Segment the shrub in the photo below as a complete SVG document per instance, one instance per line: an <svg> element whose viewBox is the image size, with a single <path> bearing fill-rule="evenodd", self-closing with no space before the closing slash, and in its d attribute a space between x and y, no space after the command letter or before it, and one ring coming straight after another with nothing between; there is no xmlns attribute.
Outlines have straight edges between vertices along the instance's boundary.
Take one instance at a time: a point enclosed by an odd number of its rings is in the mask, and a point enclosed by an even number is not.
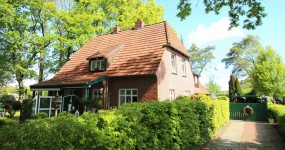
<svg viewBox="0 0 285 150"><path fill-rule="evenodd" d="M285 134L285 105L275 104L270 104L269 106L268 113L273 116L274 119L277 124L277 125L281 131L282 132Z"/></svg>
<svg viewBox="0 0 285 150"><path fill-rule="evenodd" d="M11 95L4 95L0 98L0 102L1 102L3 106L5 111L9 113L9 117L8 115L9 118L13 118L16 110L19 110L21 107L21 103L20 101L16 101L15 97Z"/></svg>
<svg viewBox="0 0 285 150"><path fill-rule="evenodd" d="M18 125L13 125L8 128L4 127L0 129L0 139L5 139L1 141L0 149L90 149L201 149L210 139L216 129L228 120L223 113L222 109L229 110L223 107L229 106L226 101L196 101L192 100L188 97L181 97L173 102L168 101L162 102L131 103L125 104L117 109L96 113L85 113L80 117L67 113L60 113L58 118L31 120L25 123Z"/></svg>
<svg viewBox="0 0 285 150"><path fill-rule="evenodd" d="M20 113L20 121L23 122L27 119L32 119L32 115L33 101L32 99L24 99L22 103L22 107Z"/></svg>
<svg viewBox="0 0 285 150"><path fill-rule="evenodd" d="M39 119L48 118L48 114L44 112L41 112L37 113L34 117L34 119Z"/></svg>

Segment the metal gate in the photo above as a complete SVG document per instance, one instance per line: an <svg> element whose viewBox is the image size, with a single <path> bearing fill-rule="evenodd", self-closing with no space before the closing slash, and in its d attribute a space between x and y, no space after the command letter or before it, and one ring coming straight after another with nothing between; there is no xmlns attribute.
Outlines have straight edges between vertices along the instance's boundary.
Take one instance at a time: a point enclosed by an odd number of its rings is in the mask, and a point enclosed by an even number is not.
<svg viewBox="0 0 285 150"><path fill-rule="evenodd" d="M241 103L231 102L230 105L230 119L235 120L243 120L260 121L266 121L267 119L267 112L268 108L267 106L267 102L257 103ZM246 114L245 109L248 105L253 110L251 115Z"/></svg>

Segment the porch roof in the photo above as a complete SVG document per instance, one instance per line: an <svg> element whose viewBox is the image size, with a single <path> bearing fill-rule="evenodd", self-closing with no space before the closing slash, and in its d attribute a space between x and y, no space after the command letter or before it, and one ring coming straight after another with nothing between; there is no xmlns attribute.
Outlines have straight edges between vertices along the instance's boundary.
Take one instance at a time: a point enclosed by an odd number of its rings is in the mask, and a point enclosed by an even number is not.
<svg viewBox="0 0 285 150"><path fill-rule="evenodd" d="M82 75L74 74L66 74L63 76L59 77L55 77L49 80L38 83L30 86L31 90L36 89L42 89L59 88L77 86L90 86L104 80L106 76L105 73L101 72L100 73L96 72L98 73L93 73L93 75L87 74L89 75L80 74Z"/></svg>

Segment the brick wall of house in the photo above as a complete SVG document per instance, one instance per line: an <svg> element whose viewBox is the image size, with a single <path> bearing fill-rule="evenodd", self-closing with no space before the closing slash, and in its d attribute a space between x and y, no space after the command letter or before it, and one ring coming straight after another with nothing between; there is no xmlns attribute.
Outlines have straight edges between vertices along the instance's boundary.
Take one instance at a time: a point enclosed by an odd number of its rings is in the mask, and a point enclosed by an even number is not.
<svg viewBox="0 0 285 150"><path fill-rule="evenodd" d="M195 90L194 87L195 86L193 74L190 64L187 57L184 56L170 48L166 47L166 50L165 50L161 61L158 69L156 73L157 77L158 91L158 99L161 100L169 99L169 90L174 88L175 92L175 97L182 96L184 96L186 91L190 91L191 94L194 94ZM176 69L177 69L176 73L172 73L171 55L172 53L176 55ZM182 76L182 72L181 59L185 59L186 69L186 76Z"/></svg>
<svg viewBox="0 0 285 150"><path fill-rule="evenodd" d="M118 77L110 77L108 78L109 86L110 100L110 106L118 106L119 102L119 89L138 89L138 101L140 102L144 102L148 101L157 100L158 96L157 91L157 80L155 75L151 76L138 76Z"/></svg>

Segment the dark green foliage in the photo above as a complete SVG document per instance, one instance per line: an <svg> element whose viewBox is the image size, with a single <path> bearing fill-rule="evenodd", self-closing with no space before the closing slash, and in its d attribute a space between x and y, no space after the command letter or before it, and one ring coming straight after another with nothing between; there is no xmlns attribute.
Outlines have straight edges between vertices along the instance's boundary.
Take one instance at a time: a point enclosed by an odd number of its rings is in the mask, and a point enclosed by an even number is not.
<svg viewBox="0 0 285 150"><path fill-rule="evenodd" d="M204 3L205 11L206 13L213 12L218 15L220 12L222 8L228 8L228 14L231 21L229 29L230 28L239 26L240 20L240 18L243 18L243 28L248 29L254 29L258 26L262 25L262 20L266 15L265 11L265 7L257 0L237 0L239 1L231 0L204 0L203 3ZM180 12L176 15L182 20L184 20L187 16L191 15L192 9L191 4L194 2L190 0L180 0L179 4L178 4L177 8ZM195 0L194 6L197 5Z"/></svg>
<svg viewBox="0 0 285 150"><path fill-rule="evenodd" d="M230 100L231 100L242 93L241 91L240 84L237 77L236 76L232 74L230 77L229 86L229 96Z"/></svg>
<svg viewBox="0 0 285 150"><path fill-rule="evenodd" d="M31 120L25 123L18 125L5 126L0 129L0 139L2 139L0 149L101 149L191 149L200 149L207 143L218 128L227 122L229 118L224 111L228 111L228 102L218 100L212 101L210 100L206 101L191 100L186 97L181 97L172 103L168 101L164 102L132 103L125 104L117 109L92 114L86 113L79 117L68 113L61 113L58 118L41 119Z"/></svg>
<svg viewBox="0 0 285 150"><path fill-rule="evenodd" d="M39 112L41 113L37 113L34 117L34 119L39 119L48 118L48 114L44 112Z"/></svg>
<svg viewBox="0 0 285 150"><path fill-rule="evenodd" d="M31 119L32 117L32 116L33 100L31 99L24 99L22 103L22 106L20 114L20 121L23 122L27 119Z"/></svg>
<svg viewBox="0 0 285 150"><path fill-rule="evenodd" d="M2 106L4 109L4 111L9 113L9 117L8 115L9 118L13 118L16 110L19 110L21 107L21 102L17 101L16 100L14 96L10 95L3 95L2 97L1 95L0 102L1 102L3 106Z"/></svg>

